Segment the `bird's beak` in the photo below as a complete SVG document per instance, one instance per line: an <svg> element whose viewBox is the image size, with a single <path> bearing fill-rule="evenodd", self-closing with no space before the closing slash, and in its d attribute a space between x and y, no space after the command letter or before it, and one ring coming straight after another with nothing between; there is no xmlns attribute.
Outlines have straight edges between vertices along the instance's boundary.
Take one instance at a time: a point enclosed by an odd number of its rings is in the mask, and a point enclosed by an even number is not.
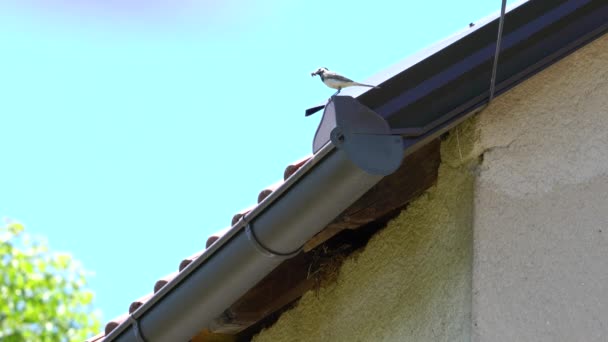
<svg viewBox="0 0 608 342"><path fill-rule="evenodd" d="M313 77L319 74L316 70L315 72L312 72L311 75Z"/></svg>

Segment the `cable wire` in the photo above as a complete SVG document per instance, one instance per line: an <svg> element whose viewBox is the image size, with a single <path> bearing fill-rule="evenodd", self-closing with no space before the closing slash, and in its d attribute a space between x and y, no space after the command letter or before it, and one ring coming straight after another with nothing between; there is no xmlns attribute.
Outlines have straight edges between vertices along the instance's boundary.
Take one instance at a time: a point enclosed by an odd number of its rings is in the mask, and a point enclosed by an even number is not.
<svg viewBox="0 0 608 342"><path fill-rule="evenodd" d="M492 101L494 97L495 91L495 86L497 70L499 56L501 45L504 22L505 17L506 7L507 0L502 0L501 13L499 21L498 33L497 38L496 48L494 56L492 75L491 79L489 100L488 103Z"/></svg>

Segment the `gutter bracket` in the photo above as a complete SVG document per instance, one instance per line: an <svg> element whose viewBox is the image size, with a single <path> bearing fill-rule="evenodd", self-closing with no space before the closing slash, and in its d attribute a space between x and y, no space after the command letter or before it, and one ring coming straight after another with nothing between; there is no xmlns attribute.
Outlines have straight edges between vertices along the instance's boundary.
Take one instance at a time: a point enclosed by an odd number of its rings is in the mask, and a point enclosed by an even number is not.
<svg viewBox="0 0 608 342"><path fill-rule="evenodd" d="M302 247L299 248L292 252L284 253L275 251L263 245L259 240L255 234L251 222L245 228L246 236L247 234L247 239L251 242L255 249L263 255L270 258L278 258L287 259L293 257L298 254L302 251Z"/></svg>
<svg viewBox="0 0 608 342"><path fill-rule="evenodd" d="M128 320L130 321L132 325L133 333L137 342L147 342L142 333L140 327L138 320L130 314Z"/></svg>
<svg viewBox="0 0 608 342"><path fill-rule="evenodd" d="M325 145L330 142L338 148L343 150L354 164L365 171L371 174L387 176L397 170L401 164L403 156L403 139L401 135L394 134L386 120L376 112L365 106L351 96L332 96L325 107L321 121L317 129L313 142L313 153L317 153Z"/></svg>

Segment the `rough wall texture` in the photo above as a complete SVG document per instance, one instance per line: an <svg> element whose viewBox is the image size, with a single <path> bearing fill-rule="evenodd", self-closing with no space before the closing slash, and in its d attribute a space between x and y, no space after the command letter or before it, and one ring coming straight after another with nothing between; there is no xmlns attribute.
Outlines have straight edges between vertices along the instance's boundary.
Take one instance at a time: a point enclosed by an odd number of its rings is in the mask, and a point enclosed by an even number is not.
<svg viewBox="0 0 608 342"><path fill-rule="evenodd" d="M438 184L414 202L398 217L389 223L387 227L372 238L364 250L344 263L337 280L317 293L310 292L304 295L297 307L283 314L277 323L256 337L254 341L439 341L470 341L471 327L471 289L472 235L471 231L473 184L472 160L466 158L470 153L474 139L473 124L460 128L458 135L451 135L449 140L442 145L442 164L439 171Z"/></svg>
<svg viewBox="0 0 608 342"><path fill-rule="evenodd" d="M476 153L486 152L475 183L474 236L474 290L473 303L474 341L606 341L608 337L608 45L607 34L496 100L489 109L480 115L478 124L480 139L475 145Z"/></svg>

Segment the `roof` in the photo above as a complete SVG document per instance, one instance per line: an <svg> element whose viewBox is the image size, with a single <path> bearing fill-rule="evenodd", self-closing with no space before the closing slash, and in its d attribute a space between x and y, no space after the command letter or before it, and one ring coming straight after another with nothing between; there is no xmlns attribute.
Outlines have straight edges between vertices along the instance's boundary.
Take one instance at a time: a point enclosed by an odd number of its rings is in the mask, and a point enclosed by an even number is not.
<svg viewBox="0 0 608 342"><path fill-rule="evenodd" d="M250 290L228 308L224 317L219 317L213 331L219 333L239 334L255 328L261 320L279 311L314 285L309 273L315 262L314 255L319 255L319 246L332 244L332 238L340 243L356 241L360 238L343 232L366 226L402 208L412 199L434 183L439 162L438 136L489 102L489 87L498 26L498 16L494 14L374 76L369 81L382 86L380 90L347 89L342 94L349 94L387 120L393 128L404 136L404 162L398 171L384 179L344 211L336 213L337 218L305 244L303 253L283 262L258 284L250 284ZM603 0L575 0L549 1L522 1L509 7L505 21L496 84L496 94L498 95L608 31L608 4ZM127 313L108 322L104 334L108 335L147 302L167 284L175 280L185 268L196 260L219 239L232 231L230 227L209 236L205 249L180 261L176 272L161 278L153 285L154 291L132 302ZM276 190L284 186L289 177L306 164L312 156L307 156L287 166L284 170L283 180L260 191L258 195L258 205ZM235 226L245 214L256 209L257 205L237 212L232 219L231 226ZM104 339L99 334L90 341Z"/></svg>

